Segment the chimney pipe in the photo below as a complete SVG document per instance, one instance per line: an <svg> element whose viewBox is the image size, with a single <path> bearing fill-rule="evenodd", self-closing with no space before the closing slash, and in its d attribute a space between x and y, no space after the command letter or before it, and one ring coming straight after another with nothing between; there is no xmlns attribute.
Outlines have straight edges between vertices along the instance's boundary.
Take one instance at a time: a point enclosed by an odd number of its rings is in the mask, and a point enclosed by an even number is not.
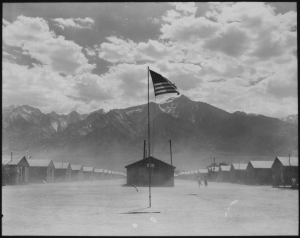
<svg viewBox="0 0 300 238"><path fill-rule="evenodd" d="M146 140L144 140L144 144L143 153L143 159L145 159L145 152Z"/></svg>
<svg viewBox="0 0 300 238"><path fill-rule="evenodd" d="M171 140L169 140L170 144L170 150L171 162L171 166L172 164L172 153L171 144Z"/></svg>

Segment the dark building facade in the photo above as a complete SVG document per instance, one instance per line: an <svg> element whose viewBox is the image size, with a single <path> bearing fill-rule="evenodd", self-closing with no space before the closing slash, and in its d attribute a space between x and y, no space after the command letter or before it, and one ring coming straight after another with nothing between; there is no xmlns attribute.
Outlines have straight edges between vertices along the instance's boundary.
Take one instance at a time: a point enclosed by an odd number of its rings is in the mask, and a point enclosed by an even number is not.
<svg viewBox="0 0 300 238"><path fill-rule="evenodd" d="M276 157L273 164L272 165L273 182L277 184L290 185L291 185L292 181L292 177L295 176L296 180L296 184L297 183L299 182L298 177L298 157Z"/></svg>
<svg viewBox="0 0 300 238"><path fill-rule="evenodd" d="M46 159L28 159L28 162L30 166L29 169L29 181L32 182L53 182L54 180L54 165L52 160Z"/></svg>
<svg viewBox="0 0 300 238"><path fill-rule="evenodd" d="M104 169L103 174L103 180L107 180L108 178L108 170L106 169Z"/></svg>
<svg viewBox="0 0 300 238"><path fill-rule="evenodd" d="M215 166L214 167L210 167L208 170L208 180L211 181L216 181L218 176L219 167Z"/></svg>
<svg viewBox="0 0 300 238"><path fill-rule="evenodd" d="M94 169L93 167L89 167L83 166L83 175L84 181L93 181L94 179Z"/></svg>
<svg viewBox="0 0 300 238"><path fill-rule="evenodd" d="M220 168L218 172L217 181L220 182L229 182L230 178L230 167L232 166L220 166Z"/></svg>
<svg viewBox="0 0 300 238"><path fill-rule="evenodd" d="M75 165L71 164L71 181L83 181L83 169L82 167L84 166L80 165Z"/></svg>
<svg viewBox="0 0 300 238"><path fill-rule="evenodd" d="M204 181L205 180L205 176L208 181L208 169L199 169L199 174L200 180Z"/></svg>
<svg viewBox="0 0 300 238"><path fill-rule="evenodd" d="M55 168L54 173L54 177L55 181L64 182L71 181L71 167L70 163L56 162L53 163Z"/></svg>
<svg viewBox="0 0 300 238"><path fill-rule="evenodd" d="M25 156L17 158L10 159L12 158L9 157L2 157L2 180L5 185L12 185L25 184L29 182L29 165Z"/></svg>
<svg viewBox="0 0 300 238"><path fill-rule="evenodd" d="M249 162L246 169L247 173L247 184L257 184L262 185L271 184L272 182L272 171L271 167L273 163L273 161L249 161Z"/></svg>
<svg viewBox="0 0 300 238"><path fill-rule="evenodd" d="M113 171L109 170L107 172L107 178L108 180L112 179L112 172Z"/></svg>
<svg viewBox="0 0 300 238"><path fill-rule="evenodd" d="M230 172L230 182L233 183L239 183L246 184L247 182L247 174L246 167L247 169L247 164L234 163L231 165Z"/></svg>
<svg viewBox="0 0 300 238"><path fill-rule="evenodd" d="M96 177L93 177L97 180L103 180L103 174L104 176L103 169L99 169L95 168L94 171L94 176Z"/></svg>
<svg viewBox="0 0 300 238"><path fill-rule="evenodd" d="M124 167L127 169L127 185L132 185L133 184L139 186L149 186L149 167L151 172L151 186L164 187L174 187L174 173L175 167L162 161L150 156L150 168L149 165L149 157L146 158Z"/></svg>

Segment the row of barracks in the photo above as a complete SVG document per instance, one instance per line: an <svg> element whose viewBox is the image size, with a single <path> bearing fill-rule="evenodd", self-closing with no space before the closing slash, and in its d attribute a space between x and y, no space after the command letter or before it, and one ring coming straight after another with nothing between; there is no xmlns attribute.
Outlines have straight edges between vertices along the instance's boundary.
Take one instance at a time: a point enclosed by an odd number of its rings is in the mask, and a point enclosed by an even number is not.
<svg viewBox="0 0 300 238"><path fill-rule="evenodd" d="M113 171L105 169L100 169L92 167L67 163L59 162L54 162L49 159L28 159L24 156L16 157L12 158L7 156L2 156L2 185L12 185L32 183L64 182L79 181L88 181L99 180L118 179L125 178L126 174L121 172Z"/></svg>
<svg viewBox="0 0 300 238"><path fill-rule="evenodd" d="M208 181L226 182L246 184L251 184L266 185L270 184L277 185L291 185L293 175L296 179L296 183L299 184L298 177L298 157L276 157L274 161L249 161L247 164L243 163L234 163L229 166L212 167L209 169L201 169L192 171L184 172L180 172L178 175L180 179L195 180L199 177L202 181L206 177Z"/></svg>

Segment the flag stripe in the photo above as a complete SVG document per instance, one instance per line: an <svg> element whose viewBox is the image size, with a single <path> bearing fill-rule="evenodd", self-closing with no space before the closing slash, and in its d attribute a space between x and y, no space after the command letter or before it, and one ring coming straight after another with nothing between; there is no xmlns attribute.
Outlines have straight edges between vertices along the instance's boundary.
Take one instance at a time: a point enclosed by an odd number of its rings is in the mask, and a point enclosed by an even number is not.
<svg viewBox="0 0 300 238"><path fill-rule="evenodd" d="M171 84L167 82L163 82L161 83L152 83L156 86L164 86L171 85Z"/></svg>
<svg viewBox="0 0 300 238"><path fill-rule="evenodd" d="M168 93L175 93L179 94L179 91L178 91L176 86L169 81L169 80L165 78L161 75L151 70L150 69L150 73L152 78L154 88L155 96Z"/></svg>
<svg viewBox="0 0 300 238"><path fill-rule="evenodd" d="M160 89L162 90L157 90L156 93L167 92L179 92L177 90L171 89Z"/></svg>
<svg viewBox="0 0 300 238"><path fill-rule="evenodd" d="M175 92L173 93L178 93L178 91L176 90L159 90L161 91L156 91L155 94L162 93L162 92L166 93L170 93Z"/></svg>
<svg viewBox="0 0 300 238"><path fill-rule="evenodd" d="M159 87L155 86L154 85L155 89L155 90L164 89L174 89L174 87L173 87L169 85L170 86L157 86Z"/></svg>
<svg viewBox="0 0 300 238"><path fill-rule="evenodd" d="M159 92L155 93L155 96L168 93L179 93L179 92L175 90L173 91L169 91Z"/></svg>

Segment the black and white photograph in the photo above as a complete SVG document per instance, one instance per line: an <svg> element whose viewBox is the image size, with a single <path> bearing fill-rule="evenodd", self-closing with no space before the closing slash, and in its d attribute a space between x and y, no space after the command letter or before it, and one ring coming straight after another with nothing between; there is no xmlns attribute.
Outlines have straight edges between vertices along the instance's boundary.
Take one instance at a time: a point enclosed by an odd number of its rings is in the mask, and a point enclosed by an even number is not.
<svg viewBox="0 0 300 238"><path fill-rule="evenodd" d="M9 236L299 236L298 110L297 2L2 2L2 156L1 235Z"/></svg>

